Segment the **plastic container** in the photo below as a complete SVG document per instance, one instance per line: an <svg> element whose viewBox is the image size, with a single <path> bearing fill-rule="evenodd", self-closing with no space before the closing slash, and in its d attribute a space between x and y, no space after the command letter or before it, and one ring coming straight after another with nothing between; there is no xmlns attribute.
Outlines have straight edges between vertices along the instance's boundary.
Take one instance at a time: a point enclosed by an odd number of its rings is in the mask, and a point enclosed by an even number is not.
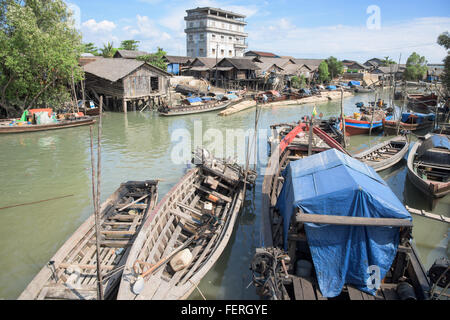
<svg viewBox="0 0 450 320"><path fill-rule="evenodd" d="M193 258L193 256L189 249L185 249L174 256L170 262L170 266L172 267L173 271L177 272L184 269L184 268L188 267L191 262Z"/></svg>
<svg viewBox="0 0 450 320"><path fill-rule="evenodd" d="M298 260L297 262L296 275L299 277L309 277L311 276L312 268L312 263L306 260Z"/></svg>

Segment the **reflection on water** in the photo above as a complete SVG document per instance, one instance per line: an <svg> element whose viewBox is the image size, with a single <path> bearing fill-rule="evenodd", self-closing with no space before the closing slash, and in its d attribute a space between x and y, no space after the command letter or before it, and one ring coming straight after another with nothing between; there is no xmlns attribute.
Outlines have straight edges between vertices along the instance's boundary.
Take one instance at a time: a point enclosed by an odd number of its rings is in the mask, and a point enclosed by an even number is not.
<svg viewBox="0 0 450 320"><path fill-rule="evenodd" d="M69 195L74 196L32 206L19 207L0 211L0 299L15 299L56 251L92 212L89 137L89 127L76 128L36 133L0 136L0 207ZM133 180L160 179L160 199L176 184L186 171L186 164L175 165L170 161L174 145L170 138L176 129L187 129L194 137L194 122L199 119L203 133L211 129L219 130L224 134L229 129L241 129L245 131L254 127L255 110L248 110L229 117L220 117L213 113L171 118L160 117L155 113L105 114L103 124L102 157L102 181L101 198L103 202L123 182ZM251 281L250 265L255 249L260 246L260 219L262 175L258 177L256 188L248 192L245 203L228 246L219 260L200 284L199 288L207 299L258 299L253 286L248 287ZM414 236L425 267L429 268L436 258L448 254L448 225L414 216ZM398 197L408 205L420 209L428 209L427 199L406 180L406 161L381 174ZM259 122L260 128L267 129L271 124L296 121L302 116L312 114L313 105L268 108L264 106ZM352 136L348 150L352 153L357 153L387 139L378 132L371 136ZM324 119L340 114L340 101L317 105L317 111L324 114ZM360 95L345 100L345 113L350 114L357 111L355 104L360 101L368 102L374 96ZM446 197L438 202L433 212L447 215L450 208L450 198ZM202 299L200 294L195 290L190 299ZM241 150L245 150L245 145L236 145ZM268 159L260 159L263 164Z"/></svg>

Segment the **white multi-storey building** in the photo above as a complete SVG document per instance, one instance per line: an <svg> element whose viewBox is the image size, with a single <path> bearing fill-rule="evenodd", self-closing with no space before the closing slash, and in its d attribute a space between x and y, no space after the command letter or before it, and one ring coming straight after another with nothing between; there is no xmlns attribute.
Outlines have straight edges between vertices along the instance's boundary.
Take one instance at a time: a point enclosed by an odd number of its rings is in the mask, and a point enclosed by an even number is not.
<svg viewBox="0 0 450 320"><path fill-rule="evenodd" d="M189 10L187 10L187 16L185 17L186 25L185 33L187 34L187 57L194 57L223 58L228 57L243 57L244 53L248 46L247 42L248 34L243 31L247 24L244 20L246 16L217 8L205 7Z"/></svg>

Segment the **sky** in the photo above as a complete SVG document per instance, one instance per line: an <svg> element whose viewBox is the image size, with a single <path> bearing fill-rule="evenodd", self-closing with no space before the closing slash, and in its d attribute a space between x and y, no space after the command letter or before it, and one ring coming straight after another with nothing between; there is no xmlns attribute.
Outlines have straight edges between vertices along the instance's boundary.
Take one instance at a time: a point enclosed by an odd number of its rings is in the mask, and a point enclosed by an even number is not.
<svg viewBox="0 0 450 320"><path fill-rule="evenodd" d="M109 41L119 48L121 41L132 39L140 41L140 50L154 52L159 46L172 55L186 55L185 18L187 9L208 6L228 10L246 15L249 50L272 52L281 56L293 56L297 58L326 58L330 56L362 62L375 57L383 58L388 56L395 61L405 63L411 52L416 52L426 57L429 63L441 63L447 54L445 49L436 43L438 35L446 31L450 31L450 0L397 0L383 1L369 0L347 1L309 0L305 1L281 0L224 0L130 0L126 1L108 0L65 0L75 13L77 26L82 34L84 43L94 42L99 48Z"/></svg>

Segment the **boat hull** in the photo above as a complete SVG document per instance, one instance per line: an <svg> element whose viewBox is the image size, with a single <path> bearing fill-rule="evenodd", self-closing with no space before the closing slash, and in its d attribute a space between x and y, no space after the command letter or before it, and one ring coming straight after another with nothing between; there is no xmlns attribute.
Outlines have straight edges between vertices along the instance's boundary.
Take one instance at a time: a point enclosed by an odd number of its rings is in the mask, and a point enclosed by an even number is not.
<svg viewBox="0 0 450 320"><path fill-rule="evenodd" d="M95 217L93 213L59 249L56 253L34 278L18 298L20 300L44 300L48 299L69 300L92 300L97 299L96 266L95 223ZM120 269L124 264L130 250L130 246L140 229L141 221L156 205L158 195L157 190L158 181L145 181L139 182L131 181L121 185L100 207L100 220L102 232L102 236L111 240L101 240L100 255L102 259L101 263L103 275L115 271L108 280L104 279L104 295L106 299L112 298L118 287L121 275ZM131 197L141 197L130 195L138 190L146 190L141 193L146 194L148 198L140 200L147 205L137 205L138 209L133 209L134 213L126 212L132 209L117 212L118 207L123 208L124 204L119 201L127 201ZM78 278L70 279L73 275L67 275L68 269L79 270ZM117 227L110 228L113 224L120 225L118 231L113 230ZM126 220L130 222L125 228ZM129 231L122 231L129 227ZM113 213L117 213L117 219Z"/></svg>
<svg viewBox="0 0 450 320"><path fill-rule="evenodd" d="M371 148L366 151L356 155L353 157L372 167L377 172L379 172L389 168L400 162L405 156L408 151L409 147L409 143L406 137L402 136L403 137L396 137ZM396 154L389 157L383 160L373 159L372 155L375 157L380 157L380 154L386 153L386 149L388 149L390 145L394 145L397 150L399 150Z"/></svg>
<svg viewBox="0 0 450 320"><path fill-rule="evenodd" d="M397 135L397 132L404 131L419 132L429 130L433 128L434 124L435 123L431 121L427 121L421 124L416 124L400 123L399 127L398 121L390 120L384 120L383 123L383 128L386 135Z"/></svg>
<svg viewBox="0 0 450 320"><path fill-rule="evenodd" d="M408 171L407 175L409 179L417 188L430 197L435 198L442 198L446 196L446 195L450 193L450 182L445 183L441 182L434 182L429 180L425 180L420 177L414 169L414 161L416 157L417 152L422 143L419 141L414 145L409 154L408 159L407 168L408 166Z"/></svg>
<svg viewBox="0 0 450 320"><path fill-rule="evenodd" d="M132 289L137 280L140 273L136 273L135 264L139 261L154 264L162 259L171 257L171 254L183 245L178 243L187 243L186 238L181 239L187 228L189 234L195 234L198 227L194 226L196 220L191 220L193 214L198 216L202 214L194 208L202 196L199 187L205 180L205 169L200 166L189 171L169 193L163 199L149 216L145 223L132 248L125 267L117 298L119 300L183 300L188 298L202 279L215 264L225 249L233 232L236 221L243 204L245 191L243 186L238 186L230 197L228 204L222 208L216 207L216 216L225 222L213 234L210 240L204 242L200 241L190 250L194 258L188 267L174 272L170 266L159 268L145 278L145 284L143 290L137 296ZM156 251L160 246L164 252Z"/></svg>
<svg viewBox="0 0 450 320"><path fill-rule="evenodd" d="M366 121L360 121L352 119L346 118L345 120L346 134L347 136L360 135L369 134L371 130L371 126L372 128L372 132L376 131L381 129L383 125L383 121L374 121L372 125L372 127L370 122Z"/></svg>
<svg viewBox="0 0 450 320"><path fill-rule="evenodd" d="M179 108L179 110L173 109L167 112L160 112L160 115L165 117L176 116L189 115L193 114L204 113L223 110L224 109L230 106L231 103L227 103L223 104L219 104L221 105L210 107L212 106L203 106L184 108Z"/></svg>
<svg viewBox="0 0 450 320"><path fill-rule="evenodd" d="M45 131L50 130L56 130L76 127L90 125L95 124L96 120L89 117L81 120L63 121L60 123L45 125L35 125L13 126L3 126L5 127L0 126L0 134L26 133L33 132Z"/></svg>

